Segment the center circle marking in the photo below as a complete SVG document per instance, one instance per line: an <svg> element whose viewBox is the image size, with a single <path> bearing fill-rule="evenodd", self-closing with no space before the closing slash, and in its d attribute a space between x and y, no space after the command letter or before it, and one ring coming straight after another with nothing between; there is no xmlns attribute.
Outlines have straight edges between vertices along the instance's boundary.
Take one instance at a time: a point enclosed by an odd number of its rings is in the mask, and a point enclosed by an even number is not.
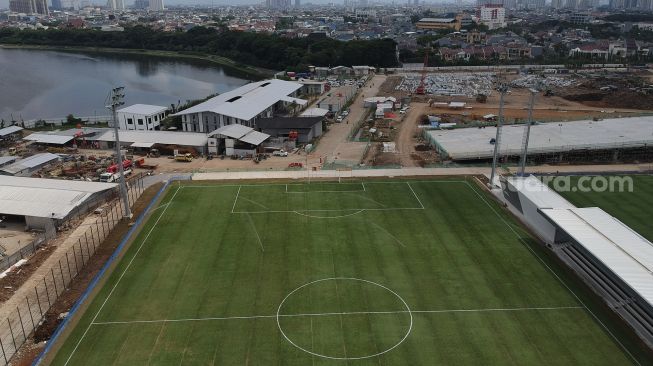
<svg viewBox="0 0 653 366"><path fill-rule="evenodd" d="M413 321L413 316L410 308L404 299L394 291L387 287L378 283L364 279L349 277L332 277L317 280L303 284L290 292L281 302L277 310L276 319L279 330L286 340L295 347L311 355L328 359L339 360L355 360L371 358L382 355L393 350L404 342L412 331ZM331 281L344 280L357 281L373 285L381 288L393 294L396 298L400 300L410 317L410 321L408 329L402 339L392 346L380 352L368 355L355 357L336 357L317 353L302 347L291 340L284 331L280 322L280 318L285 316L281 314L281 310L285 302L296 292L307 286L326 281Z"/></svg>

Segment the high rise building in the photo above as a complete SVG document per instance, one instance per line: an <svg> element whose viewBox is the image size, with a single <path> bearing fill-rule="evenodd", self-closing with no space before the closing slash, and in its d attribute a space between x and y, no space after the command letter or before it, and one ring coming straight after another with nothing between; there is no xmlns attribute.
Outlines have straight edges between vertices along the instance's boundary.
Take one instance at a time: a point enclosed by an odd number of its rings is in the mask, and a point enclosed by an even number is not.
<svg viewBox="0 0 653 366"><path fill-rule="evenodd" d="M51 1L52 5L51 8L54 10L62 10L62 4L61 0L53 0Z"/></svg>
<svg viewBox="0 0 653 366"><path fill-rule="evenodd" d="M295 0L295 8L300 8L301 6L301 0Z"/></svg>
<svg viewBox="0 0 653 366"><path fill-rule="evenodd" d="M9 5L10 11L19 13L49 15L49 10L47 0L10 0Z"/></svg>
<svg viewBox="0 0 653 366"><path fill-rule="evenodd" d="M135 0L134 5L135 8L138 9L147 9L149 6L149 0Z"/></svg>
<svg viewBox="0 0 653 366"><path fill-rule="evenodd" d="M164 8L163 0L149 0L148 10L153 11L162 11L166 8Z"/></svg>
<svg viewBox="0 0 653 366"><path fill-rule="evenodd" d="M286 9L290 8L291 4L291 0L266 0L266 4L268 8L281 9Z"/></svg>
<svg viewBox="0 0 653 366"><path fill-rule="evenodd" d="M112 10L123 10L125 9L123 0L108 0L107 3L107 7L108 7Z"/></svg>

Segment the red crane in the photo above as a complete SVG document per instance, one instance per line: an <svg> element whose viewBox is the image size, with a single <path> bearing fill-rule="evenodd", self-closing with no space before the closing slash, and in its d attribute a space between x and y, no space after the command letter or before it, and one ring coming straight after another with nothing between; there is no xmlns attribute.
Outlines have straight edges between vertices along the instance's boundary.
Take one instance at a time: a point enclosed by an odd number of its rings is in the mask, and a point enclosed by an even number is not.
<svg viewBox="0 0 653 366"><path fill-rule="evenodd" d="M416 89L415 93L419 95L423 95L426 94L425 79L427 74L428 60L429 50L425 49L424 61L421 78L419 86Z"/></svg>

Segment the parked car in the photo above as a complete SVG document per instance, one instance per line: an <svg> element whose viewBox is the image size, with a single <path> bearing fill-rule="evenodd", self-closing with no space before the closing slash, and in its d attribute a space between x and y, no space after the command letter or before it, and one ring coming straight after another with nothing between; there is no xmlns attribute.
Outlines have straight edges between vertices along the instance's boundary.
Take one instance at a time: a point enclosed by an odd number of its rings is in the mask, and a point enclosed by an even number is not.
<svg viewBox="0 0 653 366"><path fill-rule="evenodd" d="M337 117L336 121L339 123L343 121L344 117L341 115Z"/></svg>
<svg viewBox="0 0 653 366"><path fill-rule="evenodd" d="M283 150L276 150L271 154L274 156L279 156L284 157L288 156L288 152L287 152Z"/></svg>

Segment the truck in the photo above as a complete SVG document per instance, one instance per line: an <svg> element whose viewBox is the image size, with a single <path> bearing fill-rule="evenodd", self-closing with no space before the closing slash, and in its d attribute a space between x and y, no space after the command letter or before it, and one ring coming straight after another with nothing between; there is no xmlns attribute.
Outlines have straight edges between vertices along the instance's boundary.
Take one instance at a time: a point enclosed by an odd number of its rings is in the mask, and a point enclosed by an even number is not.
<svg viewBox="0 0 653 366"><path fill-rule="evenodd" d="M120 175L121 174L117 173L106 172L101 174L100 175L99 181L102 182L111 183L116 182L120 179ZM132 172L131 169L127 169L125 170L124 171L124 175L125 177L130 176Z"/></svg>
<svg viewBox="0 0 653 366"><path fill-rule="evenodd" d="M178 154L174 157L176 161L185 162L192 162L193 158L192 154L188 153L184 153L186 154Z"/></svg>
<svg viewBox="0 0 653 366"><path fill-rule="evenodd" d="M115 173L118 172L119 168L118 164L113 164L107 168L107 172L111 173ZM123 159L123 169L127 169L131 167L132 165L132 161L130 160L125 159L124 161Z"/></svg>

